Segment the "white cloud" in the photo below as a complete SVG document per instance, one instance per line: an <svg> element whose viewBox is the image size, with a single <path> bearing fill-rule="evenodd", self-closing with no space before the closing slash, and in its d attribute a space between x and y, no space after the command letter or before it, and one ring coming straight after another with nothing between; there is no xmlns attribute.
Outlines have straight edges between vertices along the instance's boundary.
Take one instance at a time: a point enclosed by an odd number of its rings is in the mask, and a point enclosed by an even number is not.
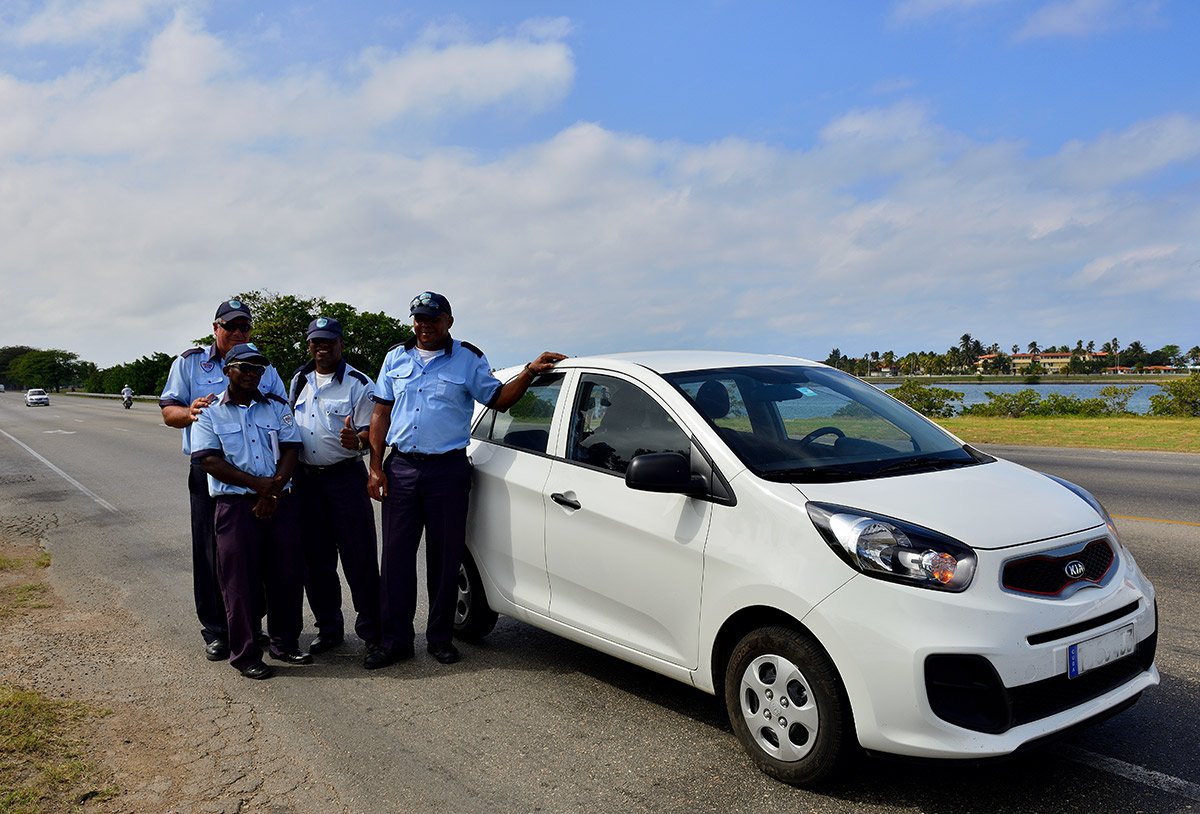
<svg viewBox="0 0 1200 814"><path fill-rule="evenodd" d="M94 40L118 32L143 26L162 10L178 6L178 0L50 0L42 10L30 18L15 31L15 39L22 44L69 43Z"/></svg>
<svg viewBox="0 0 1200 814"><path fill-rule="evenodd" d="M1079 188L1098 189L1144 179L1172 166L1200 157L1200 121L1180 114L1175 114L1133 124L1123 132L1103 134L1092 142L1070 141L1051 162L1050 170L1063 182Z"/></svg>
<svg viewBox="0 0 1200 814"><path fill-rule="evenodd" d="M1161 3L1156 0L1059 0L1043 6L1033 13L1017 33L1017 39L1030 39L1063 37L1082 38L1096 35L1123 28L1148 26L1156 23Z"/></svg>

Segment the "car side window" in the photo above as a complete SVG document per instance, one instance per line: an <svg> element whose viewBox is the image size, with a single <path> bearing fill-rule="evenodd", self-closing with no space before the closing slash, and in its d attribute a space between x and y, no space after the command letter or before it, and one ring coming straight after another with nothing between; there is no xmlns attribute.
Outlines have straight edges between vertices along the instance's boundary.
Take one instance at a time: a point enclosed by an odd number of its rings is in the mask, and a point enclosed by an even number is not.
<svg viewBox="0 0 1200 814"><path fill-rule="evenodd" d="M678 452L686 456L690 454L691 443L688 435L652 397L637 385L614 377L586 374L581 377L572 417L568 455L573 460L623 475L633 457L650 452Z"/></svg>
<svg viewBox="0 0 1200 814"><path fill-rule="evenodd" d="M550 427L561 391L564 375L560 373L538 377L521 399L504 413L491 409L487 410L475 427L471 437L544 454L548 447Z"/></svg>

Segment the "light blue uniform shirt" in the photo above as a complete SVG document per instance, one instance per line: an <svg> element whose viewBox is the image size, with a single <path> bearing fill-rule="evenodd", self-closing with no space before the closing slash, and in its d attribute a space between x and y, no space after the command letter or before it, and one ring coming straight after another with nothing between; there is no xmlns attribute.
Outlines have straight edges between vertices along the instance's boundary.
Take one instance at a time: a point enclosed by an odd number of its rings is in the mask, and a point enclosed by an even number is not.
<svg viewBox="0 0 1200 814"><path fill-rule="evenodd" d="M275 476L279 454L283 449L300 447L300 435L288 405L279 395L265 396L261 394L246 407L229 401L227 391L221 393L218 399L203 411L192 427L193 461L217 454L243 472L260 477ZM208 479L210 496L256 494L253 489L221 482L210 475Z"/></svg>
<svg viewBox="0 0 1200 814"><path fill-rule="evenodd" d="M464 448L468 445L473 402L489 405L501 389L501 382L492 375L487 359L476 347L454 340L450 341L445 352L423 366L414 339L387 352L376 383L375 402L391 406L391 421L385 442L403 452L438 454Z"/></svg>
<svg viewBox="0 0 1200 814"><path fill-rule="evenodd" d="M212 394L222 394L228 387L228 381L223 371L224 364L214 344L208 346L189 349L173 360L166 384L159 400L159 407L174 405L189 407L195 399ZM263 392L269 392L285 398L286 393L282 380L273 366L268 366L260 380L259 388ZM190 443L190 426L182 429L182 449L185 454L190 454L194 446Z"/></svg>
<svg viewBox="0 0 1200 814"><path fill-rule="evenodd" d="M373 408L374 383L364 374L342 361L330 380L318 388L315 363L311 362L296 372L290 384L289 399L293 407L295 421L299 429L303 446L300 452L300 461L308 465L327 466L360 456L363 452L347 449L341 445L340 434L349 415L354 429L358 431L368 428Z"/></svg>

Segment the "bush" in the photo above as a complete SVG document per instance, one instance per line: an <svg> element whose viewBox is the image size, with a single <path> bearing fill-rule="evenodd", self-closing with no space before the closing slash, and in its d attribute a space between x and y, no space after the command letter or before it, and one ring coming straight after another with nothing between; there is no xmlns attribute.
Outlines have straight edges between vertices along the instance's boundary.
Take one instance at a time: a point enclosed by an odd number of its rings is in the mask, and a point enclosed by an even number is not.
<svg viewBox="0 0 1200 814"><path fill-rule="evenodd" d="M1193 373L1184 380L1162 382L1160 386L1164 393L1150 396L1151 407L1149 414L1159 416L1183 416L1200 417L1200 373Z"/></svg>
<svg viewBox="0 0 1200 814"><path fill-rule="evenodd" d="M898 387L888 390L888 394L924 415L934 417L948 417L954 415L956 407L952 402L962 402L964 393L943 388L922 385L910 379Z"/></svg>
<svg viewBox="0 0 1200 814"><path fill-rule="evenodd" d="M1137 385L1124 387L1109 385L1101 388L1100 397L1104 400L1106 407L1106 414L1115 415L1128 413L1127 404L1133 394L1142 388Z"/></svg>
<svg viewBox="0 0 1200 814"><path fill-rule="evenodd" d="M1024 389L1014 393L1005 393L999 394L988 391L984 391L989 400L985 403L965 407L962 411L962 415L1016 417L1037 414L1037 407L1041 400L1037 392L1031 389Z"/></svg>
<svg viewBox="0 0 1200 814"><path fill-rule="evenodd" d="M1122 387L1108 386L1101 388L1101 397L1083 399L1076 396L1050 392L1044 399L1033 389L1024 389L1015 393L998 394L991 392L985 392L988 402L963 408L962 414L968 415L996 417L1049 416L1073 416L1092 417L1127 414L1127 403L1139 386Z"/></svg>

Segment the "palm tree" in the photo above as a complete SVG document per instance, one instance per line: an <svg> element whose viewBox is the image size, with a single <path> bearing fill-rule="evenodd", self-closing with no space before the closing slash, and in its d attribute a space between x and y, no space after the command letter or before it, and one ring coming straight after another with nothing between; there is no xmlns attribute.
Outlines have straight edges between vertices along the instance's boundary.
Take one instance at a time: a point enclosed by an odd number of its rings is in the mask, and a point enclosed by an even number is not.
<svg viewBox="0 0 1200 814"><path fill-rule="evenodd" d="M1037 354L1040 352L1038 343L1035 341L1030 341L1027 347L1030 354Z"/></svg>

